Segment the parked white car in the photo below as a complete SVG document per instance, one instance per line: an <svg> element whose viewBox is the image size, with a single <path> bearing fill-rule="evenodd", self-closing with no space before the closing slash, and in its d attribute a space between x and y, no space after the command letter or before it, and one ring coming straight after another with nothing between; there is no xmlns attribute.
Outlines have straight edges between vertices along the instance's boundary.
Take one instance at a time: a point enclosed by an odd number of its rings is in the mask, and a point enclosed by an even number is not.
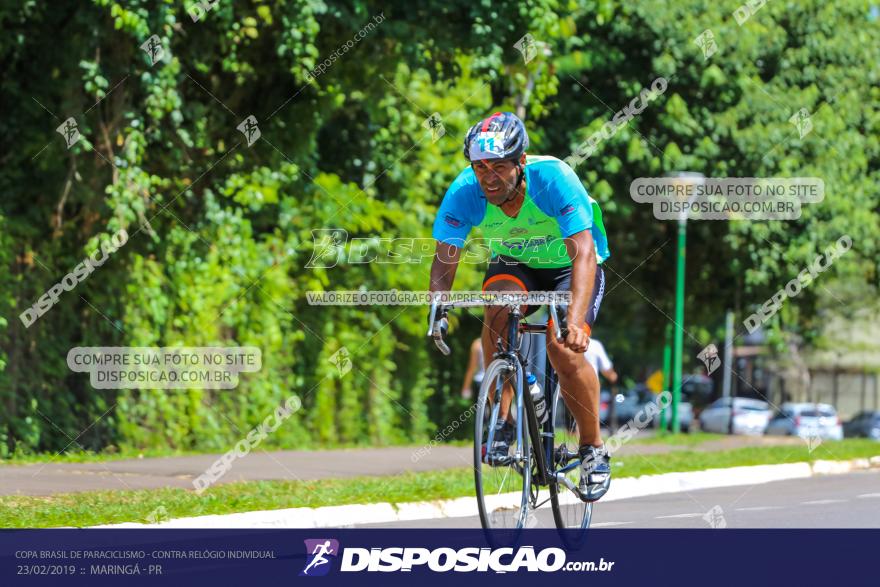
<svg viewBox="0 0 880 587"><path fill-rule="evenodd" d="M777 414L772 418L767 427L766 434L771 435L786 435L799 436L804 438L817 437L824 439L839 440L843 439L843 429L841 421L834 407L829 404L797 403L784 403Z"/></svg>
<svg viewBox="0 0 880 587"><path fill-rule="evenodd" d="M769 404L760 400L745 398L721 398L706 406L699 417L701 428L704 431L724 434L730 432L731 409L733 412L733 434L762 435L769 422L772 412Z"/></svg>

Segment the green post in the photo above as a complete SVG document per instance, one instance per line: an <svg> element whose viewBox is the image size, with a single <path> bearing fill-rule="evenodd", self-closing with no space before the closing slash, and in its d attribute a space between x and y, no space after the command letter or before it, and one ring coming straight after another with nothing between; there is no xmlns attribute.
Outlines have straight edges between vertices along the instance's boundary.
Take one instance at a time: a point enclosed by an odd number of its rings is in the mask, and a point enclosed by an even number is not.
<svg viewBox="0 0 880 587"><path fill-rule="evenodd" d="M672 388L670 384L671 378L671 339L672 337L671 324L667 323L665 330L664 341L663 364L663 382L662 386L664 392L668 391ZM665 434L667 423L667 413L668 409L664 408L660 413L660 424L659 428L660 434Z"/></svg>
<svg viewBox="0 0 880 587"><path fill-rule="evenodd" d="M686 240L686 215L678 221L678 237L677 260L675 304L675 323L672 372L673 376L672 385L672 432L676 434L680 432L679 411L682 377L683 332L684 310L685 264Z"/></svg>
<svg viewBox="0 0 880 587"><path fill-rule="evenodd" d="M672 433L680 433L679 408L681 399L683 352L684 314L686 247L686 225L689 213L687 206L678 218L678 236L677 259L675 305L675 324L671 389L672 395ZM689 205L699 194L696 186L705 185L705 177L699 172L672 172L668 177L673 177L686 186L685 194Z"/></svg>

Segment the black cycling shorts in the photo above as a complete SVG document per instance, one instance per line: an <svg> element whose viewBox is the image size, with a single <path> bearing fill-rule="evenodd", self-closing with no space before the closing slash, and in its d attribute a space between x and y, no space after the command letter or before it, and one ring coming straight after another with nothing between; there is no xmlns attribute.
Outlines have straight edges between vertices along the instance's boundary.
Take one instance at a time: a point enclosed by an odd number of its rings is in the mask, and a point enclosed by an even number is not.
<svg viewBox="0 0 880 587"><path fill-rule="evenodd" d="M527 292L536 291L547 291L564 292L571 291L571 282L572 270L571 266L560 268L533 268L512 258L503 256L496 256L490 262L483 281L482 291L492 291L491 285L496 282L506 280L514 282ZM605 290L605 276L601 265L597 265L594 284L591 297L588 303L585 319L586 330L589 334L598 314ZM568 307L562 304L558 307L559 317L564 317ZM529 306L526 312L527 316L537 311L538 306Z"/></svg>

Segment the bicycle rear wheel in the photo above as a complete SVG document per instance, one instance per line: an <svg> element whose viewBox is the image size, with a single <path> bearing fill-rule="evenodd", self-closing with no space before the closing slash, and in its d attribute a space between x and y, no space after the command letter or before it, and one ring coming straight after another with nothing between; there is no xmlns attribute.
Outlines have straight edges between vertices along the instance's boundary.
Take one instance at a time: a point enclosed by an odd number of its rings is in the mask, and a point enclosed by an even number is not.
<svg viewBox="0 0 880 587"><path fill-rule="evenodd" d="M578 450L579 444L579 434L577 424L564 402L560 386L557 383L553 396L551 416L554 430L554 462L551 468L562 475L576 487L579 483L580 471ZM561 481L550 483L551 504L555 523L564 541L571 547L579 546L590 525L594 504L582 501Z"/></svg>
<svg viewBox="0 0 880 587"><path fill-rule="evenodd" d="M474 455L474 470L476 494L482 527L487 530L506 530L514 532L501 538L505 542L516 539L528 520L532 472L529 434L526 418L522 418L522 443L512 442L506 457L488 464L487 453L495 434L496 426L500 416L501 394L503 383L509 380L517 388L516 370L505 359L495 359L486 370L477 400L477 410L475 420ZM510 414L516 414L516 393L510 407Z"/></svg>

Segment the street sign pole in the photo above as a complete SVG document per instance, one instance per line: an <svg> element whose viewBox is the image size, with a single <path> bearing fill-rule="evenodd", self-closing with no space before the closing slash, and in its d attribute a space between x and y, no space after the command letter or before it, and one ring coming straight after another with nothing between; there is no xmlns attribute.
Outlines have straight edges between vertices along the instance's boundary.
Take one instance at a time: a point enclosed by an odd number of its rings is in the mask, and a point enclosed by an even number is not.
<svg viewBox="0 0 880 587"><path fill-rule="evenodd" d="M690 204L700 195L695 186L704 184L705 178L702 174L695 172L675 172L669 175L682 184L695 187L688 190L687 204L679 215L678 224L678 235L677 258L675 304L675 325L672 363L672 433L680 433L679 406L681 399L683 352L684 312L686 248L686 230Z"/></svg>
<svg viewBox="0 0 880 587"><path fill-rule="evenodd" d="M671 340L672 336L671 325L667 323L665 330L664 337L663 368L663 392L668 392L672 389L670 383L671 379L670 367L671 369ZM668 406L662 409L660 413L660 419L659 434L665 434L668 420Z"/></svg>
<svg viewBox="0 0 880 587"><path fill-rule="evenodd" d="M685 267L686 241L686 216L679 219L678 226L677 264L676 277L675 308L675 321L672 374L672 431L675 435L680 432L679 407L681 396L682 372L683 338L684 305Z"/></svg>
<svg viewBox="0 0 880 587"><path fill-rule="evenodd" d="M728 310L726 314L725 333L725 343L723 359L723 368L724 366L723 378L722 397L726 398L730 396L731 386L731 378L733 366L733 341L734 315L732 311Z"/></svg>

